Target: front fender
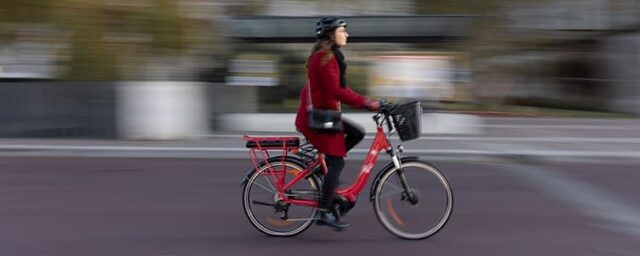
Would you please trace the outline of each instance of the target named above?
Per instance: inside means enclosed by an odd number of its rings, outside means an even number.
[[[370,190],[370,201],[373,201],[374,197],[374,189],[378,184],[379,183],[382,176],[393,168],[395,167],[392,161],[386,165],[377,173],[376,177],[375,177]],[[401,157],[400,160],[401,163],[409,162],[414,161],[418,161],[418,157]]]

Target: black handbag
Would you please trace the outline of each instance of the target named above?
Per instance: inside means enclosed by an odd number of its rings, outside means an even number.
[[[315,131],[325,133],[338,133],[343,131],[343,126],[342,121],[341,112],[339,111],[324,109],[314,109],[312,105],[311,95],[310,91],[311,87],[310,81],[308,81],[308,102],[307,106],[308,120],[308,124],[309,128]]]
[[[308,124],[311,129],[318,132],[327,133],[338,133],[343,130],[341,112],[337,111],[321,109],[313,109],[308,112]]]

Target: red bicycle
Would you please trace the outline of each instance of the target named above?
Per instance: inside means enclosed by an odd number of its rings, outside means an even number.
[[[400,105],[385,103],[373,117],[377,127],[377,132],[358,176],[350,186],[338,188],[334,213],[338,216],[343,216],[355,205],[357,197],[364,188],[370,176],[380,152],[384,151],[390,155],[392,161],[382,168],[374,178],[369,197],[378,220],[387,231],[403,239],[423,239],[433,235],[443,228],[451,216],[453,208],[453,191],[445,176],[433,166],[414,157],[401,157],[404,148],[398,143],[397,151],[390,143],[389,136],[397,132],[401,141],[414,139],[420,136],[422,108],[419,101]],[[306,230],[316,218],[318,202],[320,198],[322,177],[327,170],[323,155],[318,153],[309,143],[300,146],[300,137],[252,137],[244,135],[254,167],[248,173],[242,183],[243,187],[242,200],[244,211],[252,225],[265,234],[273,236],[294,236]]]

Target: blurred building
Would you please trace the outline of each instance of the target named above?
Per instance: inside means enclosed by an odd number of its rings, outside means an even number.
[[[554,0],[537,2],[525,1],[515,1],[505,2],[501,27],[504,37],[510,42],[503,53],[480,61],[481,66],[503,71],[484,81],[510,84],[503,90],[504,96],[537,105],[569,108],[603,110],[640,114],[640,73],[637,69],[640,65],[640,2],[633,0]]]
[[[16,36],[16,40],[0,42],[0,79],[50,79],[60,77],[65,71],[63,67],[59,64],[64,61],[64,57],[69,50],[70,45],[68,39],[68,34],[44,24],[36,25],[33,24],[25,26],[17,26],[14,30]]]
[[[290,112],[297,107],[297,96],[305,80],[304,63],[314,40],[313,31],[318,16],[333,15],[344,17],[349,24],[350,44],[345,50],[349,63],[349,85],[359,91],[373,95],[375,91],[393,91],[394,86],[403,86],[402,97],[410,97],[418,92],[420,99],[451,100],[601,110],[640,114],[640,2],[633,0],[468,1],[382,0],[323,1],[289,0],[260,1],[256,0],[110,0],[105,2],[79,1],[72,8],[52,1],[28,2],[16,1],[0,2],[0,9],[7,10],[0,18],[0,83],[2,99],[0,115],[0,136],[118,136],[119,120],[140,120],[141,125],[151,122],[141,118],[117,116],[133,114],[150,118],[156,108],[171,112],[162,123],[168,123],[191,103],[199,109],[189,120],[205,119],[215,128],[216,114],[240,112]],[[151,105],[133,105],[148,112],[117,109],[124,100],[140,103],[135,97],[145,98]],[[438,10],[437,5],[444,6],[441,10],[465,10],[460,14],[423,15],[419,10]],[[172,95],[178,95],[180,105],[170,106]],[[413,71],[407,75],[399,69],[403,64]],[[446,59],[435,64],[424,59]],[[398,57],[403,60],[423,59],[419,61],[398,62]],[[146,91],[163,87],[163,92]],[[189,88],[187,93],[179,93],[180,88]],[[401,75],[406,79],[387,79]],[[415,86],[408,77],[417,81]]]
[[[220,0],[218,1],[198,1],[208,3],[214,2],[218,5],[226,7],[229,15],[236,16],[261,15],[268,16],[299,16],[301,17],[331,15],[342,16],[367,15],[404,15],[415,14],[415,0],[399,0],[395,1],[373,0],[349,0],[351,1],[337,0],[311,1],[307,0],[272,0],[268,1],[254,0]]]
[[[452,58],[464,55],[454,53],[451,45],[465,39],[470,33],[471,24],[476,17],[468,15],[386,15],[382,16],[340,16],[348,22],[349,38],[349,45],[344,49],[349,63],[348,82],[350,87],[365,94],[381,96],[378,91],[383,88],[399,91],[404,90],[403,98],[423,99],[440,98],[431,93],[453,94],[445,90],[434,90],[435,87],[445,87],[453,80],[456,67],[461,66]],[[226,86],[218,87],[216,93],[211,97],[218,97],[216,109],[220,112],[293,112],[297,106],[300,89],[306,82],[304,66],[312,45],[315,41],[313,34],[318,17],[264,16],[250,16],[246,17],[229,17],[222,21],[227,35],[234,43]],[[403,66],[385,66],[389,72],[381,72],[382,56],[406,56],[402,60],[421,59],[409,70],[402,71]],[[452,60],[446,64],[448,70],[438,73],[438,83],[434,82],[436,70],[428,70],[429,55],[435,59],[438,54],[442,59],[448,54]],[[269,65],[253,65],[266,67],[262,71],[238,70],[238,63],[260,63]],[[274,65],[276,70],[280,70],[277,84],[263,82],[272,80]],[[242,100],[230,103],[226,95],[242,95]],[[411,78],[421,78],[412,83]],[[427,84],[431,85],[432,89],[426,88]]]

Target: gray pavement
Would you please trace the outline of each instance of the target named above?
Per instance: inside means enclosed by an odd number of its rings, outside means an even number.
[[[252,164],[243,159],[182,159],[1,157],[0,166],[0,255],[15,256],[47,255],[52,256],[118,256],[281,255],[296,252],[306,255],[503,255],[536,256],[542,255],[619,256],[640,255],[640,207],[637,165],[579,164],[476,163],[431,162],[446,175],[454,190],[455,204],[452,218],[441,232],[426,240],[407,241],[396,238],[381,227],[366,196],[369,192],[370,182],[362,192],[358,202],[344,219],[352,225],[347,231],[337,233],[327,228],[314,225],[296,237],[284,239],[269,237],[256,230],[242,213],[240,181]],[[348,161],[342,176],[342,180],[350,184],[358,174],[361,161]]]
[[[503,160],[581,162],[640,162],[640,119],[564,119],[542,118],[483,118],[481,124],[482,132],[478,134],[427,134],[416,140],[403,143],[406,155],[416,155],[426,159],[462,161],[476,161],[483,160],[498,161]],[[4,138],[0,139],[0,156],[52,156],[75,157],[131,157],[214,158],[247,158],[246,149],[241,138],[242,134],[273,136],[300,135],[295,133],[255,132],[220,132],[198,139],[165,141],[70,139],[59,138],[53,139],[30,139]],[[353,159],[363,159],[373,138],[373,134],[369,134],[348,156]],[[394,144],[400,143],[399,139],[391,139]]]

